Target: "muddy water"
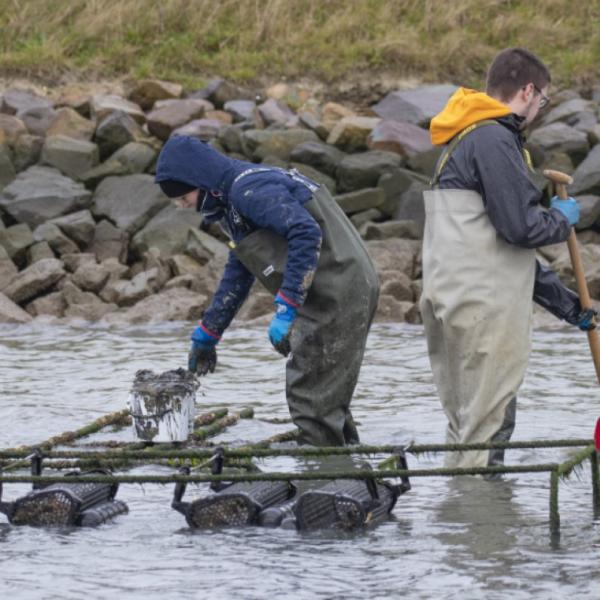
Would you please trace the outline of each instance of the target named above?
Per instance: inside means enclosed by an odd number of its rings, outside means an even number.
[[[130,514],[96,530],[62,531],[12,527],[0,516],[0,598],[35,599],[95,599],[290,598],[466,598],[600,598],[600,522],[592,519],[589,469],[560,486],[562,533],[560,544],[551,545],[548,534],[548,474],[507,477],[502,483],[487,483],[470,478],[413,480],[413,491],[400,500],[392,519],[374,530],[358,535],[302,535],[291,531],[251,529],[196,533],[186,529],[183,517],[169,508],[173,487],[123,485],[118,496],[130,504]],[[170,325],[121,330],[33,325],[0,327],[0,447],[39,441],[59,432],[76,428],[105,413],[124,408],[135,370],[146,368],[158,371],[183,366],[189,325]],[[443,440],[444,419],[435,397],[420,326],[378,325],[373,331],[353,408],[365,443],[435,442]],[[591,437],[595,420],[600,414],[600,396],[583,336],[566,328],[536,331],[532,359],[521,397],[515,439]],[[199,408],[254,406],[257,416],[287,416],[282,388],[284,361],[268,347],[264,329],[237,328],[223,339],[217,372],[206,380],[199,398]],[[242,422],[220,438],[226,441],[261,439],[290,427],[256,420]],[[527,450],[508,453],[510,464],[546,462],[566,457],[568,450]],[[412,467],[440,466],[441,454],[409,459]],[[264,462],[265,469],[299,468],[290,458]],[[3,494],[10,499],[27,490],[27,486],[10,485]],[[192,487],[186,498],[202,492]]]

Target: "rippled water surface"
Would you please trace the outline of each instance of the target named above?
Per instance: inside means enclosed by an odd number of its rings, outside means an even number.
[[[0,515],[0,598],[35,599],[68,599],[317,598],[515,598],[600,598],[600,522],[593,519],[590,470],[588,465],[560,487],[562,536],[559,544],[551,544],[548,532],[548,474],[508,476],[503,482],[490,483],[470,478],[414,478],[412,491],[400,499],[391,520],[373,530],[349,536],[251,528],[213,532],[190,532],[181,515],[170,508],[173,486],[122,485],[118,496],[130,505],[130,513],[95,530],[49,530],[11,527]],[[35,324],[0,327],[0,447],[34,443],[85,424],[106,413],[124,408],[136,369],[164,370],[183,366],[190,326],[178,324],[121,330]],[[402,325],[375,325],[353,405],[365,443],[442,442],[445,422],[433,386],[421,327]],[[537,331],[527,378],[521,394],[515,439],[591,438],[600,409],[600,395],[584,337],[568,328]],[[283,388],[284,362],[268,347],[264,328],[236,328],[221,343],[218,370],[204,382],[197,409],[255,407],[256,419],[239,423],[218,438],[225,441],[258,440],[291,427],[261,422],[260,417],[287,417]],[[514,465],[565,459],[569,450],[510,451],[506,461]],[[408,458],[412,467],[441,466],[442,454]],[[267,469],[299,468],[291,459],[273,459],[260,465]],[[27,485],[8,485],[3,492],[7,500],[28,491]],[[202,493],[202,489],[189,487],[186,499]]]

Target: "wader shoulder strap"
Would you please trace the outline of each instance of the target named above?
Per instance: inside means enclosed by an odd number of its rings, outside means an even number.
[[[438,163],[433,177],[430,182],[431,188],[436,188],[441,174],[451,155],[462,139],[467,135],[479,127],[489,125],[499,125],[499,123],[492,119],[487,119],[475,123],[467,127],[454,137],[446,147]]]

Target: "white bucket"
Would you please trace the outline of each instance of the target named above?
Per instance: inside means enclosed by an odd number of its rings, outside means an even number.
[[[192,373],[183,369],[173,371],[168,371],[161,374],[156,374],[148,370],[142,370],[137,372],[129,398],[129,408],[132,418],[132,427],[135,438],[142,441],[163,442],[185,442],[193,428],[195,412],[195,398],[198,385],[196,378]]]

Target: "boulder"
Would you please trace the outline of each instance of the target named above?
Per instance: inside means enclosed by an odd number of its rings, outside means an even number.
[[[50,222],[46,222],[38,226],[33,233],[33,237],[36,242],[46,241],[52,250],[59,255],[74,253],[78,252],[79,248],[75,243],[64,234],[58,226]]]
[[[225,103],[223,107],[225,111],[231,114],[235,123],[247,121],[252,121],[254,117],[254,112],[256,108],[256,103],[252,100],[232,100]]]
[[[542,120],[543,125],[548,125],[552,123],[560,121],[569,123],[569,120],[578,113],[588,111],[593,108],[593,103],[581,98],[574,98],[562,103],[555,107],[546,114]]]
[[[243,305],[236,318],[240,320],[253,320],[268,315],[271,319],[274,311],[273,295],[266,291],[261,284],[256,284],[251,290],[249,296]]]
[[[403,273],[412,279],[415,277],[417,269],[417,257],[420,251],[421,243],[418,241],[393,238],[385,240],[375,240],[365,242],[369,253],[376,267],[378,273],[386,272],[399,272]]]
[[[290,109],[288,105],[281,101],[273,98],[270,98],[258,106],[257,109],[260,116],[266,125],[284,125],[294,118],[295,118],[295,113]]]
[[[391,92],[371,108],[381,118],[410,123],[428,128],[430,120],[444,108],[451,95],[456,91],[457,87],[453,85],[429,85],[410,90],[402,90]]]
[[[406,302],[402,302],[390,295],[380,295],[375,316],[375,322],[404,322],[406,313],[412,305]]]
[[[325,143],[318,141],[310,141],[299,144],[295,147],[290,154],[291,161],[308,165],[332,177],[335,177],[338,166],[346,155],[345,153],[338,149]]]
[[[336,182],[334,178],[327,175],[309,165],[295,162],[292,162],[289,167],[298,171],[298,172],[327,189],[332,194],[336,194]]]
[[[18,270],[16,266],[4,248],[5,247],[0,246],[0,290],[4,289],[12,280],[18,272]]]
[[[39,162],[44,142],[44,138],[40,136],[36,136],[28,134],[23,134],[16,139],[12,145],[12,156],[15,172],[20,172]]]
[[[156,101],[168,99],[176,99],[180,98],[183,92],[183,88],[180,84],[154,79],[145,79],[137,82],[129,95],[129,100],[140,106],[144,110],[150,110]]]
[[[359,212],[358,212],[351,216],[350,219],[354,226],[357,230],[367,223],[370,223],[380,221],[384,218],[383,212],[378,208],[374,208]]]
[[[22,121],[16,117],[4,114],[0,114],[0,132],[5,139],[10,143],[12,143],[17,140],[19,136],[27,133],[27,129]]]
[[[120,262],[125,262],[127,257],[129,237],[126,232],[116,227],[107,220],[101,220],[96,226],[93,239],[88,251],[93,253],[98,261],[101,262],[108,258],[114,257]]]
[[[229,252],[227,245],[201,230],[196,228],[188,230],[185,248],[185,253],[190,256],[201,265],[203,265],[215,259],[224,263],[227,259]]]
[[[120,148],[131,142],[138,142],[147,138],[147,135],[138,123],[129,115],[122,111],[116,111],[105,116],[99,124],[95,133],[95,140],[98,145],[101,157],[106,158]]]
[[[233,118],[231,114],[223,110],[207,110],[204,115],[205,119],[219,122],[222,126],[229,125],[233,124]]]
[[[99,158],[98,147],[92,142],[80,140],[60,135],[47,137],[42,150],[41,160],[43,164],[49,165],[58,169],[71,178],[76,179],[81,174],[98,164]]]
[[[54,258],[49,258],[38,261],[25,269],[16,275],[8,286],[3,289],[3,293],[12,301],[18,303],[23,303],[46,291],[59,281],[65,274],[62,261]]]
[[[55,255],[49,245],[45,240],[41,242],[37,242],[33,244],[28,248],[27,253],[27,264],[30,265],[40,260],[48,258],[55,258]]]
[[[566,153],[575,158],[581,158],[587,153],[589,146],[586,134],[573,128],[566,124],[561,122],[556,122],[537,129],[530,136],[529,141],[533,144],[537,144],[542,147],[545,151],[556,149]]]
[[[147,116],[147,123],[149,131],[161,140],[167,140],[173,131],[178,128],[193,120],[202,118],[207,109],[207,105],[205,101],[196,99],[187,99],[183,100],[172,100],[160,103]]]
[[[171,271],[175,276],[188,275],[199,275],[204,272],[203,267],[195,260],[189,256],[184,254],[176,254],[178,255],[171,256],[168,261]]]
[[[16,116],[23,122],[30,134],[40,136],[45,136],[50,126],[57,116],[57,112],[52,107],[37,107],[19,111]]]
[[[397,154],[388,152],[376,151],[367,151],[367,152],[348,155],[340,162],[337,170],[338,186],[338,190],[342,192],[351,191],[367,187],[375,187],[382,174],[392,171],[402,165],[402,158]]]
[[[574,183],[570,186],[569,191],[570,195],[593,194],[600,194],[600,145],[596,145],[590,152],[573,174]]]
[[[0,323],[25,323],[31,321],[32,317],[14,302],[4,294],[0,292]]]
[[[400,197],[396,210],[393,216],[394,220],[405,220],[414,221],[421,229],[424,227],[425,217],[423,194],[424,191],[429,189],[429,185],[415,181]]]
[[[294,128],[285,130],[249,130],[243,133],[243,146],[244,154],[256,161],[261,161],[269,156],[274,156],[285,161],[289,160],[292,150],[300,144],[310,141],[318,141],[318,136],[313,132],[305,129]]]
[[[53,102],[49,99],[38,95],[30,91],[17,88],[11,88],[4,91],[2,97],[2,102],[0,112],[13,115],[21,111],[37,108],[53,108]]]
[[[399,238],[417,240],[422,239],[423,235],[423,226],[411,220],[392,220],[381,223],[367,223],[360,229],[363,239],[368,240],[378,240],[394,238]]]
[[[92,242],[96,225],[91,213],[89,210],[84,210],[72,213],[49,221],[58,226],[64,234],[77,243],[83,249]]]
[[[322,107],[321,114],[321,124],[329,133],[338,122],[345,118],[353,117],[357,116],[355,112],[347,107],[335,102],[328,102]]]
[[[90,108],[92,116],[98,123],[110,114],[118,111],[125,113],[135,120],[137,123],[142,124],[145,122],[146,118],[140,106],[121,97],[116,95],[93,95],[90,99]]]
[[[583,195],[576,197],[580,207],[580,219],[575,229],[579,230],[587,229],[596,225],[600,226],[600,196],[596,195]]]
[[[103,263],[99,264],[90,261],[82,264],[76,269],[72,277],[72,281],[76,286],[82,290],[97,293],[102,289],[109,279],[111,272]]]
[[[132,241],[132,250],[140,257],[152,247],[158,248],[164,258],[175,254],[180,254],[185,250],[188,238],[188,231],[198,228],[202,220],[201,215],[193,209],[182,209],[169,205],[153,217],[134,237]]]
[[[26,223],[33,227],[58,216],[88,207],[91,200],[91,193],[80,184],[63,175],[56,169],[45,167],[33,166],[18,175],[14,181],[4,189],[0,197],[0,207],[14,219],[18,222]]]
[[[73,273],[82,265],[90,262],[96,264],[96,258],[94,254],[90,252],[85,252],[83,253],[78,253],[66,254],[61,257],[65,267],[69,272]]]
[[[203,141],[207,141],[217,137],[220,129],[224,126],[224,122],[214,119],[205,118],[203,119],[196,119],[172,131],[171,136],[184,135],[194,137]]]
[[[118,228],[132,235],[139,230],[158,213],[169,205],[169,200],[162,192],[159,186],[155,185],[152,175],[136,174],[123,177],[109,177],[103,180],[95,191],[92,212],[97,219],[106,218],[115,223]]]
[[[226,103],[235,100],[256,100],[256,94],[250,90],[243,88],[223,79],[215,79],[210,81],[206,88],[194,93],[189,97],[194,97],[206,99],[213,103],[216,108],[223,108]]]
[[[158,291],[159,287],[159,270],[155,268],[148,271],[143,271],[134,276],[130,281],[120,280],[109,281],[100,293],[100,297],[104,300],[110,303],[115,303],[119,306],[131,306],[140,300]]]
[[[109,303],[105,303],[92,293],[82,291],[72,282],[68,280],[63,287],[62,292],[65,302],[66,300],[67,307],[64,312],[64,317],[83,319],[87,321],[95,321],[99,320],[107,314],[116,310],[117,306]]]
[[[386,201],[378,208],[388,217],[392,217],[396,212],[397,208],[401,201],[402,194],[408,190],[413,183],[419,182],[424,185],[428,185],[428,178],[406,169],[399,168],[382,175],[377,182],[377,187],[382,188],[386,196]]]
[[[138,324],[179,320],[196,320],[200,318],[207,303],[207,297],[196,292],[180,287],[176,287],[145,298],[132,307],[125,311],[108,315],[106,320],[111,323],[123,323]]]
[[[300,124],[316,133],[320,139],[325,140],[329,137],[329,129],[325,126],[321,120],[320,112],[309,110],[300,110],[297,114]]]
[[[75,139],[83,141],[91,141],[95,131],[96,126],[94,122],[81,116],[77,111],[69,107],[63,107],[57,111],[54,119],[46,132],[47,136],[63,135]]]
[[[0,192],[15,179],[16,175],[15,169],[13,165],[8,147],[6,144],[0,144]]]
[[[433,147],[429,132],[426,130],[410,123],[387,120],[380,120],[368,137],[367,142],[367,146],[372,150],[380,150],[394,152],[406,157],[430,151]]]
[[[389,295],[402,302],[414,302],[413,291],[411,285],[411,279],[403,273],[398,273],[396,272],[393,279],[386,280],[381,286],[380,295]]]
[[[585,274],[589,292],[591,297],[596,299],[600,299],[600,247],[592,244],[580,245],[580,253],[583,264],[583,269]],[[558,274],[563,283],[572,289],[577,290],[571,261],[568,252],[561,251],[558,258],[552,262],[551,266]]]
[[[355,152],[367,149],[367,139],[382,119],[369,117],[354,116],[341,119],[332,129],[327,140],[328,144],[335,146],[347,152]]]
[[[59,318],[64,316],[65,311],[68,306],[62,291],[57,291],[38,298],[27,304],[26,309],[28,314],[34,317],[45,315]]]
[[[378,207],[385,201],[385,195],[382,189],[378,188],[363,188],[358,190],[335,196],[335,200],[345,213],[350,214]]]
[[[19,264],[24,264],[27,250],[35,242],[31,229],[27,224],[21,223],[4,229],[0,229],[0,244],[6,251],[11,260]]]

